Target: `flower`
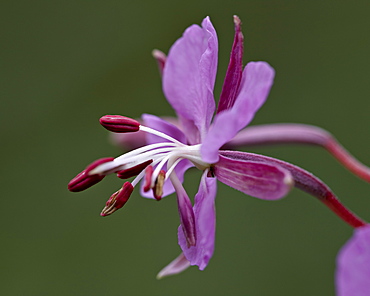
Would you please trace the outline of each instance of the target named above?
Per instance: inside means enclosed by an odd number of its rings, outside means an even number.
[[[337,294],[339,296],[349,296],[353,295],[360,296],[365,296],[370,295],[370,285],[369,281],[370,277],[370,225],[368,225],[361,227],[355,229],[354,235],[342,248],[337,258],[336,284]]]
[[[261,155],[224,149],[233,149],[239,146],[261,144],[288,143],[293,142],[323,146],[341,162],[360,177],[370,181],[370,170],[356,160],[338,144],[332,136],[322,129],[305,125],[269,125],[242,129],[251,122],[255,114],[265,101],[273,83],[274,71],[270,65],[265,62],[249,62],[243,70],[243,38],[240,19],[234,16],[235,34],[230,60],[215,117],[213,117],[216,108],[213,94],[217,65],[218,44],[216,32],[208,16],[203,21],[201,27],[194,25],[190,26],[171,48],[168,57],[159,51],[154,51],[153,55],[157,59],[163,82],[163,91],[168,101],[174,109],[178,117],[170,122],[154,115],[144,114],[141,121],[118,115],[107,115],[100,118],[100,123],[108,130],[124,136],[114,138],[119,141],[123,139],[135,142],[131,144],[137,148],[116,158],[105,158],[95,161],[69,183],[69,191],[81,191],[99,182],[108,174],[116,173],[118,177],[124,179],[135,177],[132,182],[125,182],[123,186],[109,198],[101,215],[108,216],[122,207],[128,200],[136,185],[142,180],[141,195],[158,200],[176,191],[180,221],[178,238],[182,253],[157,275],[161,277],[181,272],[191,265],[196,265],[202,270],[206,267],[214,252],[215,228],[215,200],[217,188],[216,179],[248,195],[267,200],[276,200],[285,196],[293,185],[316,197],[326,205],[345,221],[355,227],[363,226],[364,222],[341,204],[329,187],[310,173],[298,167],[283,161]],[[182,184],[185,172],[191,167],[195,167],[203,172],[193,206]],[[142,133],[146,133],[146,143],[143,143]],[[139,134],[136,139],[127,133]]]

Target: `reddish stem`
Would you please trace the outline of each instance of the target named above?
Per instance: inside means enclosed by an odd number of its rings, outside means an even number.
[[[326,197],[324,199],[320,200],[328,207],[338,216],[343,220],[353,227],[355,228],[363,226],[367,224],[367,223],[353,213],[348,209],[330,192],[328,192]]]
[[[370,182],[370,168],[364,165],[355,158],[342,146],[333,138],[331,138],[324,146],[332,155],[350,171],[364,180],[368,182]]]

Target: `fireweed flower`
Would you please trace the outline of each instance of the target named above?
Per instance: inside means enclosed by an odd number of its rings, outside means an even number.
[[[356,229],[354,235],[343,247],[339,253],[337,260],[336,282],[337,294],[339,296],[348,296],[352,295],[361,296],[365,296],[370,295],[370,286],[369,282],[370,276],[370,224]]]
[[[324,147],[349,169],[360,177],[370,182],[370,170],[356,160],[326,131],[312,126],[290,124],[252,127],[244,129],[251,121],[258,110],[266,100],[274,79],[274,70],[265,62],[249,62],[243,70],[242,60],[243,54],[243,37],[239,18],[234,16],[235,34],[228,67],[217,110],[213,94],[217,65],[218,42],[215,30],[208,16],[203,21],[201,27],[194,25],[190,26],[171,48],[168,56],[157,50],[153,52],[162,75],[164,94],[179,118],[168,120],[145,113],[140,121],[118,115],[107,115],[100,118],[100,123],[107,129],[115,133],[114,141],[137,148],[116,158],[105,158],[95,161],[69,183],[69,190],[74,191],[84,190],[102,180],[106,175],[114,173],[121,179],[134,178],[131,182],[125,182],[123,186],[109,198],[101,215],[108,216],[120,208],[126,203],[134,189],[141,182],[141,195],[158,200],[176,191],[180,220],[178,238],[182,253],[158,274],[158,278],[180,272],[192,265],[197,265],[202,270],[206,267],[214,252],[215,226],[215,203],[217,180],[253,197],[268,200],[276,200],[285,196],[293,185],[316,197],[353,227],[360,227],[366,224],[342,205],[328,186],[310,173],[296,166],[280,160],[256,154],[229,150],[241,146],[287,143],[299,143],[317,145]],[[203,172],[193,206],[182,184],[186,170],[194,166]]]

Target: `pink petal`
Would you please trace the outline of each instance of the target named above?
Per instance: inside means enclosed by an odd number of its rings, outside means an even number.
[[[294,186],[315,197],[325,205],[348,224],[354,227],[359,227],[365,225],[365,223],[362,219],[358,217],[342,204],[329,187],[318,178],[311,173],[299,167],[283,161],[274,158],[252,153],[233,151],[220,151],[220,155],[235,160],[240,160],[256,162],[274,165],[289,171],[294,181]]]
[[[266,99],[273,83],[274,69],[265,62],[249,62],[244,70],[239,94],[233,107],[217,114],[211,127],[202,145],[201,150],[202,157],[205,162],[212,163],[216,163],[218,159],[218,152],[219,148],[232,139],[243,128],[250,123],[258,109],[262,106]]]
[[[164,277],[177,274],[183,271],[189,267],[190,265],[190,263],[186,258],[182,252],[179,256],[168,265],[159,272],[157,276],[157,279],[160,279]]]
[[[195,203],[194,208],[197,237],[197,244],[189,248],[187,246],[186,241],[182,227],[180,226],[178,230],[179,245],[180,245],[186,257],[190,262],[191,265],[197,265],[201,271],[206,267],[213,254],[215,239],[215,226],[216,222],[215,217],[215,200],[217,189],[217,185],[216,178],[208,178],[205,173],[202,177],[198,192],[195,197]]]
[[[278,166],[254,161],[250,161],[238,159],[234,159],[220,155],[219,161],[214,168],[214,173],[218,180],[229,186],[241,191],[251,196],[267,200],[275,200],[284,197],[290,190],[294,183],[291,175],[289,171]]]
[[[370,224],[356,229],[354,235],[341,249],[337,258],[336,284],[337,296],[366,296],[370,295]]]
[[[139,131],[135,133],[112,133],[112,132],[109,134],[110,140],[112,143],[124,151],[134,150],[135,149],[143,146],[146,145],[146,133],[142,131]]]
[[[235,30],[235,34],[228,67],[225,78],[218,106],[217,113],[218,113],[224,110],[229,109],[233,106],[237,97],[242,76],[243,66],[242,62],[243,56],[243,43],[244,39],[243,35],[241,31],[241,23],[240,19],[236,16],[234,16]]]
[[[216,32],[208,16],[202,23],[202,28],[196,25],[193,25],[186,29],[182,37],[176,41],[170,50],[166,61],[163,73],[163,90],[167,99],[179,116],[193,122],[201,135],[205,133],[208,128],[215,108],[215,104],[213,96],[213,90],[215,81],[217,66],[217,62],[218,44]]]

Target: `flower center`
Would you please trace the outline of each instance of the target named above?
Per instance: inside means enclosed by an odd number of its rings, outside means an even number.
[[[200,148],[201,144],[193,145],[187,145],[166,134],[148,127],[140,125],[138,130],[155,135],[164,139],[164,142],[155,143],[144,146],[124,154],[110,161],[101,164],[89,172],[89,175],[107,175],[113,173],[117,173],[120,178],[124,178],[131,177],[136,175],[136,177],[132,182],[132,186],[137,185],[140,180],[146,176],[147,188],[155,189],[159,193],[164,183],[170,176],[181,160],[187,159],[193,163],[199,170],[204,170],[210,167],[210,164],[206,163],[201,159],[200,152]],[[146,169],[148,166],[152,166],[150,170]]]

